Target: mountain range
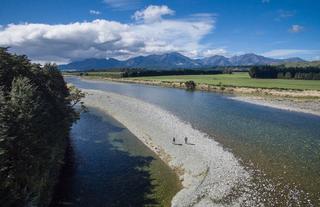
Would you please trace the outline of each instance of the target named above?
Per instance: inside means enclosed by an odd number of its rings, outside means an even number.
[[[159,69],[163,69],[170,70],[168,69],[191,68],[199,68],[221,66],[244,66],[257,65],[276,64],[287,63],[306,62],[302,59],[298,58],[278,59],[270,58],[250,53],[242,55],[234,56],[229,58],[219,55],[214,56],[201,59],[192,59],[181,54],[176,52],[171,52],[173,53],[168,53],[159,55],[155,55],[141,56],[135,57],[125,60],[118,60],[113,58],[105,59],[99,59],[93,58],[77,61],[62,65],[59,65],[59,69],[64,70],[76,70],[81,71],[94,69],[97,70],[117,68],[136,68]]]

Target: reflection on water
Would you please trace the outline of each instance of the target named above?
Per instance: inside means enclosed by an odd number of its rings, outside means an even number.
[[[86,113],[81,115],[81,119],[72,128],[72,146],[68,153],[69,160],[63,171],[61,178],[61,182],[57,190],[52,206],[63,206],[67,205],[76,206],[90,206],[94,207],[103,206],[166,206],[178,189],[176,176],[160,161],[127,130],[117,123],[110,117],[101,118],[91,113]],[[159,183],[173,189],[168,194],[159,194]],[[171,178],[165,181],[159,180],[151,170],[155,168],[164,178],[168,173]],[[131,153],[130,149],[131,147],[135,149]]]
[[[105,82],[93,82],[83,81],[76,78],[68,78],[67,80],[82,88],[105,90],[133,97],[158,105],[167,110],[172,112],[183,120],[190,122],[192,126],[211,135],[241,159],[245,165],[253,167],[263,172],[256,171],[255,174],[258,174],[256,178],[259,182],[263,179],[270,179],[273,184],[272,190],[268,189],[267,199],[271,199],[270,196],[275,197],[275,200],[280,199],[282,204],[295,203],[304,204],[313,203],[320,206],[320,117],[301,113],[291,112],[251,104],[230,99],[226,96],[218,95],[220,94],[195,91],[197,92],[189,92],[178,89],[172,89],[157,87],[134,84],[125,84]],[[261,182],[262,188],[267,188],[268,183]],[[300,193],[303,189],[304,193]]]

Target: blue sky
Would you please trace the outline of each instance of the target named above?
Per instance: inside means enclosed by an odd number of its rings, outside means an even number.
[[[40,62],[51,61],[61,63],[84,58],[95,57],[99,58],[110,57],[125,59],[133,56],[178,51],[190,57],[204,57],[218,54],[228,56],[246,53],[255,53],[276,58],[281,58],[298,56],[310,60],[320,60],[320,0],[251,0],[243,1],[231,0],[227,1],[217,0],[173,0],[169,1],[143,0],[93,0],[89,1],[79,0],[57,0],[53,1],[45,0],[2,0],[0,10],[0,46],[10,46],[13,52],[28,54],[32,60]]]

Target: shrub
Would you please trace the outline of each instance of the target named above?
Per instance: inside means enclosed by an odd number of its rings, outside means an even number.
[[[188,91],[189,90],[194,90],[196,87],[196,83],[194,81],[190,80],[191,81],[187,81],[186,80],[185,85]]]

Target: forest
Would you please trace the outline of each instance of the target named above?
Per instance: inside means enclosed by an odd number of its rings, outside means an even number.
[[[316,80],[320,80],[320,68],[318,67],[306,66],[308,67],[287,67],[280,65],[274,66],[268,65],[264,65],[266,66],[254,66],[249,70],[249,74],[251,78],[272,79],[285,79]]]
[[[0,200],[1,206],[48,206],[62,166],[69,140],[69,135],[70,129],[74,121],[78,120],[79,114],[73,107],[81,98],[84,94],[74,88],[69,89],[56,65],[51,64],[47,64],[43,66],[31,63],[25,55],[17,55],[9,53],[7,48],[0,48]]]
[[[222,74],[222,71],[220,70],[198,70],[184,69],[182,70],[128,70],[123,72],[122,75],[124,77],[134,77],[153,76],[158,76],[177,75],[191,75],[210,74]]]

